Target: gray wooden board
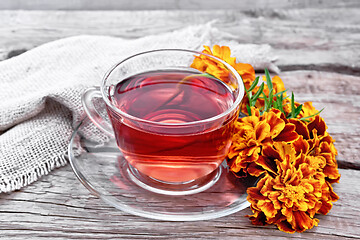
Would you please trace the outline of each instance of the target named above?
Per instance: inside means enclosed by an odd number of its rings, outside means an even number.
[[[241,43],[267,43],[271,45],[278,59],[277,63],[282,70],[280,76],[289,90],[294,91],[297,102],[312,101],[317,109],[326,108],[322,114],[326,121],[329,133],[336,139],[336,146],[339,152],[338,159],[342,176],[339,184],[335,184],[335,190],[341,197],[327,216],[319,216],[320,226],[304,233],[290,235],[276,230],[273,226],[261,227],[253,226],[244,215],[249,214],[249,209],[215,220],[195,222],[171,222],[152,220],[126,214],[107,205],[83,187],[72,172],[70,166],[58,169],[21,190],[8,194],[0,194],[0,239],[7,239],[106,239],[216,239],[220,238],[235,239],[242,237],[252,239],[271,238],[286,239],[290,236],[294,238],[316,239],[360,238],[359,212],[360,206],[360,170],[360,149],[359,145],[360,135],[360,27],[359,7],[355,3],[342,1],[344,8],[305,8],[298,6],[275,10],[248,10],[188,11],[93,11],[0,11],[0,59],[5,59],[46,42],[65,37],[81,34],[95,34],[134,38],[181,28],[193,24],[205,23],[214,19],[219,19],[215,25],[235,36],[235,40]]]
[[[220,1],[216,0],[169,0],[165,1],[161,0],[138,0],[134,1],[130,0],[109,0],[103,1],[81,0],[54,0],[50,1],[44,0],[2,0],[0,3],[0,9],[17,10],[17,9],[30,10],[156,10],[160,9],[165,10],[191,9],[196,10],[203,9],[240,9],[263,8],[306,8],[311,7],[315,8],[334,7],[354,7],[359,6],[359,2],[356,0],[341,0],[343,1],[331,0],[324,1],[318,0],[294,0],[290,1],[286,0],[282,0],[272,1],[270,5],[267,0],[244,0],[240,1],[232,0],[224,0]]]
[[[238,42],[247,43],[268,43],[275,49],[274,54],[279,57],[277,64],[284,70],[310,69],[332,71],[360,75],[360,25],[359,8],[299,9],[273,9],[258,10],[249,10],[187,11],[100,11],[75,11],[71,12],[61,11],[0,11],[0,59],[4,59],[17,53],[49,41],[73,35],[86,34],[110,35],[128,38],[134,38],[174,30],[193,24],[205,23],[217,19],[216,27],[228,32],[235,36]]]

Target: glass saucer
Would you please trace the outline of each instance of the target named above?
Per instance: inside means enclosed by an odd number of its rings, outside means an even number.
[[[104,201],[118,209],[131,214],[154,219],[172,221],[191,221],[212,219],[232,214],[250,206],[249,202],[245,199],[247,198],[246,189],[251,186],[254,186],[256,179],[241,179],[234,177],[229,171],[225,160],[216,173],[215,181],[210,185],[203,187],[202,191],[188,192],[184,194],[169,195],[164,192],[157,192],[142,186],[134,178],[132,166],[129,165],[118,148],[115,141],[112,137],[93,137],[89,134],[89,128],[95,128],[93,124],[86,118],[75,129],[68,148],[69,154],[69,159],[73,170],[80,182],[92,193],[98,196]]]

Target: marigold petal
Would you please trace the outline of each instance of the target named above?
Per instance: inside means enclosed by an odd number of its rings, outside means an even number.
[[[287,207],[283,207],[281,211],[282,213],[286,218],[289,223],[293,221],[294,217],[293,215],[293,211],[292,209]]]
[[[247,199],[250,201],[253,201],[253,199],[256,199],[256,201],[262,200],[266,200],[267,198],[260,193],[257,187],[251,187],[247,189],[247,193],[248,195]]]
[[[271,200],[273,204],[275,209],[280,210],[282,205],[279,201],[278,198],[280,195],[280,193],[276,191],[273,191],[269,193],[267,197]]]
[[[266,170],[260,166],[254,163],[250,163],[247,167],[246,171],[252,176],[259,177],[261,174],[266,173]]]
[[[273,174],[276,174],[276,170],[277,168],[276,163],[268,158],[261,155],[260,155],[256,161],[256,164],[260,167],[265,171],[265,170]],[[267,147],[270,148],[272,147]]]
[[[198,69],[199,71],[203,72],[205,71],[207,66],[201,58],[197,56],[195,56],[195,58],[193,62],[190,66],[192,68]]]
[[[241,127],[245,125],[246,127],[246,125],[250,127],[255,128],[256,124],[258,124],[259,120],[259,117],[254,114],[252,114],[252,116],[245,117],[240,120],[241,126]]]
[[[262,179],[266,180],[265,181],[262,187],[261,188],[260,192],[265,196],[268,196],[269,192],[272,192],[273,190],[274,181],[273,177],[272,177],[268,174],[266,174]]]
[[[307,211],[309,207],[308,208],[308,203],[303,201],[299,202],[296,204],[297,209],[295,210],[303,211],[303,212]]]
[[[222,46],[221,49],[222,53],[222,57],[225,59],[230,58],[231,52],[229,47],[227,46]]]
[[[289,123],[285,125],[285,126],[279,135],[275,138],[274,137],[274,141],[283,141],[289,143],[294,141],[298,139],[299,135],[298,134],[295,130],[296,129],[294,124]]]
[[[264,146],[262,150],[262,152],[263,156],[267,156],[266,157],[274,160],[275,159],[281,160],[282,158],[282,157],[277,149],[274,149],[273,146]]]
[[[305,230],[313,228],[314,224],[316,227],[318,224],[318,219],[314,218],[315,219],[310,218],[310,216],[305,213],[307,212],[297,211],[296,211],[292,214],[294,214],[294,222],[291,223],[291,224],[296,231],[299,232],[304,232]]]
[[[295,119],[289,119],[289,122],[295,125],[295,131],[300,135],[302,135],[304,139],[308,139],[310,138],[310,134],[306,124],[302,121]]]
[[[233,147],[231,148],[230,149],[228,154],[228,158],[232,159],[239,154],[239,152],[235,150],[237,149]]]
[[[249,88],[252,83],[255,79],[255,71],[252,65],[244,63],[237,63],[232,67],[234,67],[236,71],[240,74],[245,84],[246,83],[250,86],[246,87]]]
[[[280,221],[282,222],[274,223],[277,225],[278,229],[284,232],[292,234],[296,232],[295,231],[292,227],[290,223],[286,221]]]
[[[234,66],[236,63],[236,59],[237,58],[229,56],[231,55],[231,53],[230,48],[227,46],[222,46],[221,49],[221,59],[222,59],[229,64],[234,67]]]
[[[326,131],[327,127],[323,118],[322,118],[318,115],[316,116],[315,116],[314,120],[309,123],[308,122],[308,126],[309,132],[312,132],[313,129],[316,129],[318,135],[324,135],[324,134]]]
[[[339,197],[333,190],[333,189],[332,185],[328,182],[325,183],[328,185],[330,197],[331,197],[331,201],[333,201],[333,202],[338,200],[339,198]]]
[[[259,211],[255,211],[253,215],[248,215],[245,217],[249,217],[249,218],[253,225],[258,225],[263,226],[267,225],[266,222],[266,217],[264,213]]]
[[[212,55],[212,52],[209,46],[204,45],[203,47],[204,47],[203,53],[205,53],[211,55]]]
[[[214,45],[212,51],[213,55],[217,57],[222,59],[222,57],[223,57],[221,53],[222,53],[221,48],[219,45]]]
[[[274,206],[271,201],[267,200],[259,200],[257,205],[260,209],[264,213],[267,218],[272,218],[276,216],[277,212],[277,211],[274,207]]]
[[[324,215],[325,215],[330,211],[333,205],[331,202],[323,201],[322,200],[321,208],[316,212]]]
[[[279,76],[278,77],[277,75],[272,78],[273,88],[276,94],[277,93],[278,93],[286,90],[284,84],[282,80]],[[286,95],[286,93],[284,93],[284,98]]]
[[[307,195],[306,198],[308,201],[307,203],[308,207],[307,211],[308,211],[310,217],[313,217],[317,210],[318,209],[315,209],[317,205],[317,204],[319,201],[320,200],[313,195],[311,194],[305,194]],[[313,210],[314,208],[314,211],[311,210]]]
[[[331,183],[339,182],[340,177],[341,175],[339,173],[337,166],[328,166],[328,165],[324,167],[323,171],[327,178],[329,178],[329,181],[331,181]]]
[[[304,163],[302,164],[300,164],[299,167],[300,170],[303,178],[308,178],[306,179],[310,178],[310,176],[314,175],[316,171],[316,169],[312,168],[310,168],[308,164]],[[321,173],[318,173],[318,175],[322,178],[326,177]]]
[[[252,160],[248,161],[247,162],[247,157],[246,157],[239,155],[232,161],[232,163],[230,169],[231,171],[236,172],[240,171],[240,169],[243,169],[247,167],[249,161],[250,163],[251,161]]]
[[[270,126],[271,131],[270,132],[272,138],[273,138],[277,137],[284,128],[285,127],[285,123],[276,113],[272,112],[267,112],[269,113],[264,113],[263,117]]]
[[[283,162],[288,158],[285,156],[289,156],[288,157],[289,162],[283,166],[284,168],[282,169],[288,169],[288,166],[285,166],[290,164],[290,160],[293,161],[295,161],[296,157],[296,152],[292,145],[288,144],[285,142],[274,142],[273,147],[274,145],[274,149],[278,152],[279,158],[277,159],[281,162]],[[265,153],[269,152],[268,151],[268,149],[266,149]]]
[[[301,154],[301,153],[306,155],[309,151],[310,147],[309,148],[309,143],[305,140],[304,139],[302,135],[300,135],[298,139],[293,142],[292,145],[294,148],[297,154]]]
[[[263,122],[259,122],[255,127],[256,135],[256,140],[259,142],[263,141],[265,138],[269,137],[270,131],[270,125],[268,123],[261,121]]]
[[[305,190],[306,193],[313,192],[314,190],[313,184],[312,186],[310,183],[304,183],[303,186]]]

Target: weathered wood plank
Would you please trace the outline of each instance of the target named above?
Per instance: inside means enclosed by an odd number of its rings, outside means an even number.
[[[155,10],[164,9],[168,10],[173,9],[192,9],[196,10],[201,9],[228,9],[273,8],[306,8],[311,7],[315,8],[328,7],[352,7],[359,6],[359,2],[355,0],[344,0],[340,1],[332,0],[328,0],[324,2],[320,0],[315,1],[311,0],[304,1],[300,0],[293,1],[281,0],[268,4],[268,0],[256,0],[258,1],[248,0],[239,1],[227,0],[220,1],[214,0],[196,0],[198,1],[190,0],[166,0],[168,1],[154,0],[150,1],[144,0],[130,1],[132,0],[117,0],[97,1],[87,0],[67,1],[59,0],[55,1],[39,0],[19,0],[15,1],[11,0],[2,0],[0,3],[0,9],[15,10],[19,9],[30,10]]]
[[[267,43],[273,46],[275,55],[279,57],[278,64],[284,70],[310,69],[342,72],[356,75],[360,74],[360,27],[359,8],[289,9],[237,10],[197,11],[115,11],[108,12],[100,11],[74,11],[70,12],[60,11],[53,12],[47,11],[0,11],[0,59],[4,59],[26,49],[30,49],[43,43],[64,37],[82,34],[99,34],[130,38],[134,38],[181,28],[193,24],[201,24],[217,19],[216,26],[225,31],[231,33],[236,41],[246,43]]]
[[[0,11],[0,60],[43,43],[64,37],[82,34],[102,34],[130,38],[134,38],[181,28],[193,24],[205,23],[214,19],[218,19],[216,26],[232,34],[236,42],[253,43],[269,43],[274,47],[274,55],[279,57],[277,63],[283,71],[280,75],[288,89],[295,92],[296,101],[313,101],[317,109],[326,108],[322,114],[328,125],[330,134],[336,139],[336,146],[339,152],[337,159],[341,167],[359,169],[360,141],[360,57],[360,23],[358,2],[350,1],[330,1],[332,6],[341,6],[354,8],[324,9],[324,5],[317,9],[301,9],[302,5],[287,9],[252,10],[248,8],[229,11],[144,11],[124,12],[120,11],[102,12],[66,12],[36,11],[32,12],[16,11]],[[0,194],[0,233],[4,239],[152,239],[237,239],[241,237],[248,239],[261,239],[266,238],[287,239],[291,237],[301,239],[320,239],[359,238],[360,190],[359,186],[360,170],[339,169],[342,176],[339,184],[335,184],[335,190],[341,197],[327,216],[319,216],[320,226],[302,234],[289,235],[281,232],[272,227],[255,227],[243,216],[250,213],[249,209],[216,220],[195,222],[169,222],[146,219],[127,214],[108,206],[96,197],[91,195],[76,179],[68,165],[53,172],[21,190],[10,194]],[[302,70],[319,70],[331,72],[306,71]],[[315,0],[315,4],[326,4]],[[284,1],[291,5],[293,1]],[[338,73],[347,73],[353,76]]]
[[[80,183],[72,172],[69,165],[53,172],[39,181],[19,191],[9,194],[0,194],[0,228],[1,234],[9,239],[37,239],[41,237],[55,239],[111,239],[115,238],[136,239],[215,239],[224,238],[229,239],[243,237],[247,239],[261,239],[266,237],[284,239],[291,237],[302,239],[334,239],[340,237],[358,238],[360,226],[358,219],[360,206],[360,186],[356,183],[360,177],[360,171],[350,170],[340,170],[342,177],[340,183],[335,185],[335,190],[340,196],[340,200],[334,204],[332,211],[326,216],[319,215],[320,222],[319,227],[310,230],[303,234],[295,234],[291,235],[278,231],[273,226],[261,227],[252,226],[249,220],[243,216],[251,213],[249,209],[224,217],[215,220],[194,222],[170,222],[147,219],[127,214],[108,206],[99,199],[90,194]]]

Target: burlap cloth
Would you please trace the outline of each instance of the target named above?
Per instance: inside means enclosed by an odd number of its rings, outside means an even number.
[[[83,91],[90,86],[99,85],[102,77],[109,68],[126,57],[143,51],[164,48],[177,48],[197,50],[202,50],[202,46],[217,44],[230,46],[232,50],[232,55],[237,57],[238,61],[250,63],[257,69],[269,68],[276,71],[276,67],[273,65],[274,57],[268,45],[239,44],[230,34],[222,32],[209,25],[194,26],[172,32],[140,38],[133,40],[102,36],[78,36],[62,39],[42,45],[19,56],[0,62],[0,192],[7,192],[19,189],[35,181],[41,176],[47,174],[56,167],[64,166],[67,162],[67,146],[74,127],[84,115],[80,101],[80,97]]]

